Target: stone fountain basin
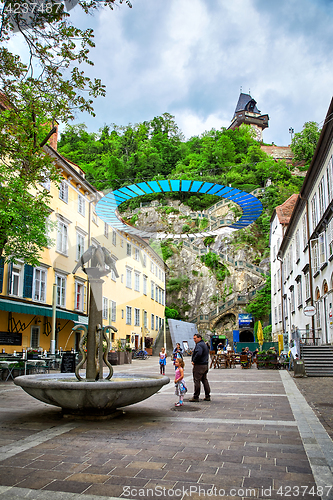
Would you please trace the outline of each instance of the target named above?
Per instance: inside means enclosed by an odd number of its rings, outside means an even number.
[[[14,379],[15,384],[23,388],[25,392],[37,399],[44,402],[61,408],[67,413],[100,414],[104,414],[111,413],[118,408],[134,404],[146,399],[155,393],[163,386],[169,383],[170,379],[166,376],[158,375],[125,374],[119,373],[115,374],[111,380],[105,380],[93,382],[79,381],[76,379],[74,374],[57,374],[41,374],[21,376]]]

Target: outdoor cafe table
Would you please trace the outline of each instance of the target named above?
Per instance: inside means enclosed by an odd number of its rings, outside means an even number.
[[[6,380],[7,382],[10,377],[14,380],[13,371],[13,370],[17,368],[20,369],[20,367],[18,365],[19,361],[25,361],[21,359],[23,358],[16,358],[18,359],[5,360],[1,360],[0,363],[0,370],[8,370],[8,372]]]

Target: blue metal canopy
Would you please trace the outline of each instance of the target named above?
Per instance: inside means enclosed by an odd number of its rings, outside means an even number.
[[[262,214],[262,204],[255,196],[237,189],[215,183],[187,180],[160,180],[156,181],[142,182],[124,187],[109,193],[102,198],[96,205],[96,212],[98,216],[112,227],[119,229],[131,234],[136,234],[145,237],[167,238],[175,236],[174,234],[158,233],[151,233],[147,231],[142,231],[123,222],[117,212],[117,207],[127,200],[146,194],[169,192],[186,192],[202,194],[212,194],[231,201],[239,205],[242,210],[242,217],[234,223],[225,226],[234,229],[241,229],[253,223]],[[218,234],[220,227],[217,230],[200,233],[200,236],[207,234]],[[176,236],[178,237],[182,238],[189,237],[185,233]],[[197,234],[191,234],[193,238]]]

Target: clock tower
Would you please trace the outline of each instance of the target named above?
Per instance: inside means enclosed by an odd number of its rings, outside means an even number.
[[[229,127],[228,128],[233,130],[238,127],[243,123],[250,125],[253,129],[255,133],[255,138],[258,142],[262,142],[262,131],[268,127],[269,115],[262,115],[260,111],[256,105],[256,101],[252,98],[250,94],[240,93],[239,99],[237,104],[233,118]]]

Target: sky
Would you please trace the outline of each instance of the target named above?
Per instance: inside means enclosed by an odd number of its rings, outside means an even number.
[[[290,143],[289,128],[299,133],[306,121],[315,121],[322,125],[333,94],[333,0],[132,0],[132,10],[123,4],[113,10],[101,9],[93,16],[86,16],[78,6],[70,11],[72,22],[78,26],[94,28],[96,47],[90,53],[95,66],[86,70],[88,75],[101,78],[107,89],[107,97],[95,100],[96,118],[80,113],[74,123],[86,123],[88,130],[96,132],[105,124],[127,125],[150,120],[167,112],[175,116],[175,120],[187,139],[212,128],[228,127],[233,116],[240,92],[250,93],[262,114],[269,114],[269,128],[262,133],[264,142],[285,145]]]

